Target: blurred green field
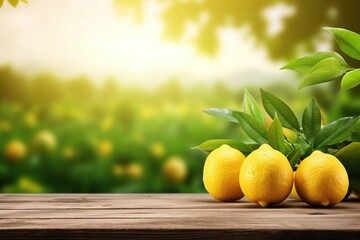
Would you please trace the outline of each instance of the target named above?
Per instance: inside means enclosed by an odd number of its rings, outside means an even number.
[[[0,191],[4,193],[72,192],[81,193],[106,193],[129,192],[134,193],[147,192],[151,193],[172,192],[205,192],[202,181],[202,169],[206,154],[189,148],[209,139],[224,138],[246,140],[245,135],[237,124],[225,122],[202,113],[203,109],[211,107],[223,107],[240,110],[244,88],[229,88],[220,83],[214,86],[204,86],[182,87],[175,79],[155,89],[132,88],[119,85],[111,78],[103,86],[96,86],[86,77],[64,80],[45,74],[30,79],[19,74],[9,67],[0,67]],[[265,88],[277,95],[289,104],[299,117],[311,97],[308,92],[297,92],[294,86],[273,83]],[[344,114],[342,110],[358,111],[359,101],[351,101],[349,95],[343,95],[337,105],[332,106],[333,111],[329,118]],[[259,90],[249,88],[253,95],[259,102]],[[265,122],[268,126],[272,122],[268,117]]]
[[[201,142],[211,138],[238,138],[243,135],[236,125],[219,121],[203,114],[202,109],[211,106],[217,107],[226,106],[235,108],[240,106],[241,91],[232,92],[220,85],[208,89],[201,87],[184,90],[175,80],[154,90],[143,90],[136,88],[122,88],[110,80],[103,86],[97,87],[84,77],[62,82],[49,75],[42,75],[30,81],[18,75],[7,66],[0,69],[1,84],[0,121],[0,186],[1,192],[203,192],[202,178],[202,167],[205,154],[189,149]],[[174,163],[164,169],[165,163],[174,158],[183,163],[182,170]],[[179,171],[183,171],[176,179],[171,179]]]

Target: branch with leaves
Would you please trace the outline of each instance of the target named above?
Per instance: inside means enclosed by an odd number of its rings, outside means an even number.
[[[338,152],[343,146],[347,146],[352,141],[359,141],[360,129],[360,116],[347,117],[339,119],[324,126],[321,125],[322,117],[320,109],[314,97],[303,112],[301,125],[295,114],[285,102],[268,92],[261,89],[261,96],[264,109],[273,120],[272,124],[266,129],[261,109],[248,90],[245,90],[242,111],[238,111],[224,108],[211,108],[204,111],[207,114],[233,122],[238,123],[249,138],[249,142],[247,143],[236,140],[222,139],[209,140],[193,148],[209,152],[225,144],[237,149],[247,155],[257,148],[262,144],[266,143],[287,156],[293,168],[303,159],[310,155],[313,151],[317,150],[334,153]],[[283,134],[283,127],[293,131],[296,135],[295,140],[290,140]]]
[[[299,89],[309,86],[330,81],[341,78],[341,92],[348,90],[355,87],[360,84],[360,68],[356,69],[348,65],[341,55],[333,51],[319,52],[309,56],[304,57],[291,61],[280,69],[289,69],[299,73],[305,75],[300,82]],[[345,29],[326,27],[324,29],[332,34],[340,48],[345,54],[356,60],[360,60],[360,35],[354,32]]]

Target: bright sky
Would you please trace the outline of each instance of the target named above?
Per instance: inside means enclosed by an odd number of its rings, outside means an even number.
[[[145,18],[142,25],[134,25],[131,17],[119,16],[112,0],[63,0],[59,1],[39,0],[33,0],[27,5],[22,3],[14,10],[6,1],[0,11],[0,64],[10,64],[16,69],[31,74],[35,74],[45,71],[54,73],[63,77],[72,77],[83,74],[87,75],[97,82],[103,81],[110,76],[117,78],[123,83],[135,83],[147,86],[156,85],[173,77],[177,77],[185,84],[202,81],[207,83],[221,79],[232,81],[242,81],[246,84],[253,83],[263,84],[268,78],[245,79],[257,73],[263,76],[288,76],[284,72],[278,70],[281,64],[276,65],[267,60],[265,52],[254,48],[251,39],[243,40],[243,30],[224,29],[220,32],[221,40],[221,47],[219,55],[213,58],[198,55],[195,48],[189,44],[177,44],[161,40],[162,30],[162,24],[159,18],[159,7],[155,1],[148,1]],[[276,30],[279,26],[271,26]]]

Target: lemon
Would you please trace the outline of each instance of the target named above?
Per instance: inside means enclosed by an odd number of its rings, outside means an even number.
[[[298,166],[295,177],[295,184],[297,192],[303,201],[313,206],[333,206],[340,202],[345,196],[348,190],[349,184],[348,176],[345,168],[337,158],[329,154],[326,154],[320,151],[314,151],[311,155],[303,160]]]
[[[14,140],[10,142],[9,142],[6,147],[5,150],[5,155],[8,160],[15,161],[20,160],[24,158],[27,152],[27,149],[25,145],[22,141],[18,140]]]
[[[142,177],[143,173],[143,169],[142,165],[141,165],[137,163],[132,163],[129,165],[128,166],[126,170],[128,175],[131,179],[136,180]]]
[[[171,183],[178,183],[182,182],[186,179],[187,173],[187,166],[183,159],[179,157],[174,156],[169,158],[168,158],[164,164],[162,170],[162,172],[166,180]]]
[[[99,155],[103,157],[107,157],[111,155],[113,151],[113,145],[111,141],[107,140],[102,140],[104,141],[100,141],[98,145],[98,151]]]
[[[227,145],[223,145],[210,153],[207,158],[205,162],[203,173],[203,181],[206,189],[211,196],[216,199],[220,201],[234,201],[239,199],[244,196],[240,186],[238,178],[240,169],[245,157],[241,152]]]
[[[293,186],[291,192],[291,194],[295,199],[300,200],[301,200],[301,199],[298,194],[296,190],[295,183],[295,176],[296,172],[294,172],[294,177]]]
[[[165,152],[165,148],[163,144],[159,142],[155,142],[157,143],[152,144],[150,150],[153,156],[157,158],[160,158],[164,156]]]
[[[55,149],[57,144],[56,138],[55,137],[53,133],[47,130],[41,130],[35,137],[33,142],[35,150],[40,151],[51,151]]]
[[[293,171],[286,157],[280,152],[274,149],[270,146],[264,143],[260,148],[254,151],[245,159],[240,171],[239,179],[241,188],[248,199],[253,202],[257,203],[263,207],[281,202],[287,198],[291,191],[293,183]]]

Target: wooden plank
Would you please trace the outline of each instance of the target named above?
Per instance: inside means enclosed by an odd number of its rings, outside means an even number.
[[[0,195],[0,239],[62,239],[66,238],[79,239],[126,239],[130,238],[143,239],[153,238],[160,239],[164,238],[171,239],[229,239],[236,238],[259,239],[275,238],[282,239],[358,239],[360,235],[360,216],[359,199],[354,197],[347,202],[342,203],[332,208],[312,208],[304,203],[290,199],[279,205],[271,208],[262,208],[244,199],[234,203],[224,203],[213,200],[206,194],[103,194],[99,195],[83,194],[57,194],[53,195]]]
[[[239,201],[227,203],[218,202],[206,194],[119,194],[93,194],[43,194],[39,195],[35,194],[4,194],[0,196],[0,209],[43,209],[49,207],[52,209],[81,208],[89,209],[90,208],[102,209],[111,208],[137,208],[154,209],[169,208],[173,209],[206,208],[217,208],[221,207],[222,209],[244,207],[261,208],[253,203],[249,203],[245,197]],[[302,202],[289,198],[289,199],[280,204],[273,207],[274,208],[291,208],[308,207],[308,205]],[[357,207],[360,200],[353,195],[349,202],[345,202],[348,207]],[[336,208],[341,207],[343,203],[341,204],[334,207]],[[273,208],[265,208],[269,209]]]
[[[61,211],[47,208],[43,209],[29,210],[1,210],[0,219],[39,218],[57,219],[74,218],[92,218],[103,217],[105,213],[107,218],[129,218],[133,217],[142,218],[154,218],[174,218],[191,216],[208,217],[212,217],[215,215],[219,217],[231,218],[232,214],[238,217],[255,218],[272,218],[274,213],[275,213],[277,217],[307,217],[315,218],[312,216],[317,215],[319,219],[323,217],[352,218],[356,218],[360,217],[360,213],[358,209],[353,209],[343,208],[334,210],[324,209],[314,209],[310,208],[300,209],[292,209],[289,212],[289,208],[278,209],[274,211],[274,209],[263,209],[254,211],[254,208],[241,207],[234,209],[153,209],[83,209],[61,209]]]
[[[270,230],[301,230],[305,229],[310,230],[338,230],[359,231],[359,221],[346,217],[339,218],[335,216],[323,216],[315,218],[307,217],[299,217],[294,219],[295,215],[290,215],[286,217],[279,217],[275,215],[272,217],[253,217],[249,218],[245,216],[237,216],[236,214],[230,217],[215,217],[209,218],[196,214],[195,216],[160,218],[155,216],[142,218],[134,216],[130,217],[118,218],[114,217],[104,218],[99,217],[93,218],[83,218],[81,215],[76,218],[36,218],[32,219],[28,218],[0,219],[1,230],[8,229],[120,229],[155,229],[167,230],[174,229],[182,230],[189,229],[233,229]]]
[[[75,195],[71,194],[61,194],[31,195],[23,194],[15,195],[9,194],[0,196],[0,209],[42,209],[50,204],[52,208],[115,208],[198,208],[211,207],[216,208],[218,207],[217,202],[212,199],[206,194],[135,194],[119,194],[99,195],[79,194]],[[238,203],[228,203],[222,207],[231,207],[236,205]],[[241,201],[246,202],[246,199]]]

